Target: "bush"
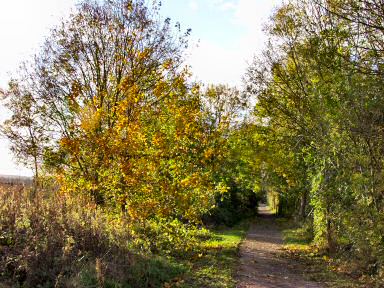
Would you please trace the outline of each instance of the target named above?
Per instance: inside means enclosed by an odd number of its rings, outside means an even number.
[[[211,238],[211,233],[204,228],[199,228],[193,225],[186,224],[176,219],[175,220],[159,219],[151,219],[153,220],[148,220],[143,224],[135,225],[133,229],[138,236],[136,239],[136,247],[141,247],[152,253],[186,257],[198,252],[201,241]]]

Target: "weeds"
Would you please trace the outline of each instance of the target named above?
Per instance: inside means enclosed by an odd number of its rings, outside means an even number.
[[[118,217],[96,206],[89,199],[69,196],[53,188],[41,189],[35,194],[29,190],[18,187],[0,189],[0,287],[11,287],[170,287],[234,287],[233,273],[237,259],[237,248],[245,232],[246,226],[240,225],[231,230],[223,230],[212,232],[205,229],[183,223],[177,220],[151,219],[143,223],[136,223],[126,217]]]
[[[305,273],[310,280],[328,284],[328,287],[339,288],[350,288],[354,287],[358,288],[367,287],[382,287],[384,283],[380,282],[380,277],[372,277],[365,273],[363,273],[362,266],[358,264],[358,259],[353,260],[351,257],[344,258],[340,252],[330,256],[325,249],[312,245],[313,234],[311,229],[308,225],[304,225],[298,228],[290,226],[292,227],[283,231],[284,240],[286,244],[284,248],[286,252],[285,257],[292,258],[300,262],[304,263],[307,268]]]
[[[235,287],[234,275],[238,262],[239,244],[244,237],[249,225],[247,221],[238,224],[231,229],[225,228],[214,231],[212,237],[201,244],[201,252],[193,259],[189,261],[191,269],[185,278],[185,283],[180,287],[197,288],[201,287],[214,288],[224,288]]]

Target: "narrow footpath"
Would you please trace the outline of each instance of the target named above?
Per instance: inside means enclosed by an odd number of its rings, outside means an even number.
[[[305,270],[301,263],[298,263],[293,260],[287,259],[281,256],[283,245],[281,230],[276,223],[275,219],[266,206],[260,206],[259,211],[260,217],[251,226],[246,238],[240,246],[240,264],[237,274],[237,279],[238,283],[237,288],[322,288],[323,286],[319,284],[305,280],[304,276]]]

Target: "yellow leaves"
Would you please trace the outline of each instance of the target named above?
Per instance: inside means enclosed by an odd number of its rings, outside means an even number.
[[[128,214],[130,217],[130,218],[134,220],[139,218],[137,213],[133,208],[132,210],[130,206],[128,209]]]
[[[122,100],[121,100],[117,103],[118,107],[118,112],[123,115],[126,114],[127,110],[134,107],[143,97],[144,96],[140,89],[139,85],[136,83],[132,82],[131,76],[127,76],[122,80],[118,86],[118,88],[120,91],[124,96]]]
[[[204,158],[207,159],[211,159],[214,155],[214,150],[212,148],[208,148],[204,153]]]
[[[200,86],[196,84],[191,88],[191,93],[197,95],[201,94],[200,93]]]
[[[119,83],[118,88],[120,90],[121,90],[125,91],[129,89],[131,83],[129,82],[131,81],[129,77],[126,77]]]
[[[137,177],[132,177],[130,173],[129,175],[124,175],[124,181],[128,188],[129,187],[134,187],[139,184],[139,179],[135,178]]]
[[[65,240],[65,244],[62,249],[64,254],[65,255],[69,255],[71,252],[74,246],[75,242],[75,241],[72,236],[67,236]]]
[[[164,69],[168,70],[169,69],[171,68],[173,64],[173,60],[171,59],[166,59],[168,60],[164,61],[163,65],[162,65]]]
[[[97,178],[97,188],[85,185],[93,181],[82,175],[83,185],[79,179],[78,186],[73,185],[72,190],[87,191],[96,191],[106,198],[119,211],[123,208],[131,220],[140,221],[153,216],[166,217],[181,217],[197,223],[200,216],[213,206],[214,193],[225,193],[225,187],[221,187],[216,191],[210,174],[203,159],[215,159],[219,153],[213,148],[208,148],[209,140],[207,136],[198,96],[200,88],[196,85],[191,88],[187,86],[185,79],[186,71],[171,79],[157,71],[149,77],[154,77],[150,87],[136,83],[130,75],[126,75],[113,91],[118,93],[118,99],[113,101],[113,95],[101,94],[96,95],[92,104],[83,108],[80,114],[80,125],[82,138],[79,146],[81,155],[94,175],[89,176]],[[151,51],[147,50],[138,54],[143,61]],[[63,145],[71,147],[74,143],[63,138]],[[164,63],[164,68],[170,68],[173,64],[171,59]],[[72,175],[73,180],[78,175]]]
[[[74,111],[75,111],[80,107],[76,99],[77,99],[81,92],[81,88],[80,84],[76,81],[72,83],[71,87],[71,91],[69,95],[68,96],[69,107]]]
[[[133,5],[132,1],[127,1],[126,5],[126,9],[131,12],[133,11]]]
[[[160,146],[161,142],[161,140],[155,136],[152,138],[152,144],[155,146]]]
[[[160,133],[159,132],[155,133],[152,137],[152,145],[159,148],[160,147],[164,145],[165,144],[164,141],[163,135]]]
[[[199,186],[200,180],[200,175],[197,173],[192,173],[194,174],[190,175],[182,180],[180,181],[180,185],[185,188],[193,188]]]
[[[230,187],[228,187],[225,183],[221,182],[217,184],[215,188],[215,189],[219,194],[223,194],[227,193],[230,189]]]
[[[81,128],[85,131],[92,131],[100,126],[102,117],[102,110],[100,109],[95,110],[95,109],[89,106],[85,106],[80,113]]]
[[[181,183],[181,186],[185,187],[189,185],[190,181],[190,178],[186,178],[182,180],[181,179],[180,185]]]
[[[139,51],[138,54],[138,60],[141,61],[145,60],[145,59],[149,58],[149,57],[151,54],[153,50],[153,49],[146,47],[143,51]]]
[[[153,187],[149,185],[144,185],[144,187],[140,190],[144,193],[142,194],[149,194],[153,191]]]
[[[148,197],[142,198],[141,198],[139,202],[138,199],[132,200],[134,199],[130,199],[128,206],[127,204],[128,210],[128,214],[132,220],[137,220],[141,221],[145,220],[151,216],[151,215],[155,215],[162,216],[159,212],[158,201],[152,197],[153,198],[146,196]]]
[[[154,90],[154,95],[158,98],[159,98],[163,95],[165,91],[167,91],[168,86],[166,82],[162,81],[159,81],[156,85],[156,86]]]

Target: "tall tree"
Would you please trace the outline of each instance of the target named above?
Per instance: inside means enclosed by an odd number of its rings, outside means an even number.
[[[298,0],[292,1],[278,9],[268,27],[271,45],[260,61],[255,61],[248,71],[248,86],[250,92],[257,95],[256,115],[265,137],[266,145],[274,156],[266,159],[272,170],[267,172],[271,175],[278,174],[287,179],[282,195],[291,195],[294,202],[298,202],[299,195],[308,197],[314,212],[313,222],[315,230],[316,241],[325,243],[332,251],[341,242],[346,241],[355,248],[356,254],[363,254],[368,261],[378,261],[382,256],[377,240],[382,239],[383,227],[374,225],[380,221],[383,209],[381,176],[383,172],[381,151],[383,142],[381,133],[383,104],[381,71],[382,55],[379,48],[382,43],[380,28],[380,12],[367,10],[378,1],[314,1]],[[270,178],[271,183],[281,183],[279,178]],[[272,139],[278,139],[278,145],[274,145]],[[296,185],[288,185],[295,178]],[[368,245],[366,241],[376,244]]]
[[[175,217],[195,221],[212,206],[214,186],[211,176],[212,157],[208,154],[220,148],[213,145],[204,118],[199,88],[188,82],[189,72],[183,65],[183,51],[187,44],[188,29],[183,35],[179,30],[174,31],[169,18],[161,22],[158,12],[159,5],[147,6],[144,0],[115,0],[111,1],[85,1],[80,4],[77,11],[60,26],[53,30],[43,49],[29,69],[24,69],[22,79],[17,80],[33,98],[32,106],[51,141],[49,146],[44,150],[44,165],[59,175],[62,189],[76,193],[89,193],[98,204],[107,205],[138,220],[144,220],[150,217]]]

